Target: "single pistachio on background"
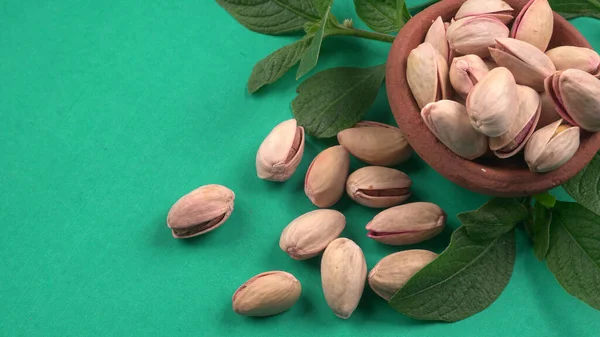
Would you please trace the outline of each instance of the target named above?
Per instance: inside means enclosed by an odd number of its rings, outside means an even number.
[[[511,125],[515,115],[517,106],[517,92],[515,80],[511,72],[507,69],[503,67],[499,67],[492,70],[474,86],[467,98],[466,105],[467,111],[473,127],[478,131],[490,137],[498,137],[507,132]]]
[[[561,119],[535,132],[528,142],[525,148],[525,160],[531,171],[536,172],[548,172],[556,169],[563,165],[571,159],[579,148],[580,142],[580,128],[566,124],[561,126],[563,120]]]
[[[518,103],[516,115],[508,132],[498,137],[490,138],[490,148],[498,158],[508,158],[518,153],[525,145],[535,130],[541,114],[541,102],[540,95],[534,90],[526,86],[517,85],[517,97]]]
[[[281,249],[294,259],[299,260],[303,260],[311,258],[319,254],[326,248],[329,243],[338,237],[345,227],[346,219],[344,215],[336,210],[324,209],[312,211],[302,215],[291,222],[283,231],[280,237],[279,245]]]
[[[426,35],[425,40],[426,43],[430,43],[444,58],[448,63],[450,59],[450,50],[446,34],[447,28],[441,17],[438,17],[433,23],[429,29]]]
[[[490,47],[490,54],[497,64],[510,70],[518,84],[529,86],[539,92],[544,91],[544,80],[556,71],[555,67],[550,58],[536,47],[526,42],[510,38],[497,39],[496,47]]]
[[[440,207],[432,203],[424,202],[416,202],[390,208],[383,211],[378,214],[367,224],[366,228],[368,232],[367,236],[379,242],[390,245],[406,245],[418,243],[432,238],[442,232],[445,226],[446,220],[446,214]]]
[[[484,61],[478,55],[465,55],[467,56],[457,57],[453,59],[449,72],[449,78],[453,88],[461,97],[466,98],[474,86],[482,78],[490,71]]]
[[[321,275],[323,292],[327,303],[336,316],[345,319],[349,318],[358,305],[363,293],[367,271],[366,261],[363,253],[360,247],[350,239],[344,238],[338,238],[330,243],[324,251],[321,262]]]
[[[412,182],[410,178],[404,173],[398,170],[390,168],[377,166],[368,166],[357,170],[348,177],[346,184],[346,192],[353,200],[364,206],[375,208],[385,208],[400,204],[409,198],[411,194],[410,189]]]
[[[167,226],[171,228],[173,237],[178,238],[189,238],[210,232],[223,224],[229,217],[233,211],[235,195],[233,191],[224,186],[213,184],[202,186],[192,191],[179,199],[171,208],[167,217]]]
[[[429,43],[425,42],[420,45],[409,53],[407,64],[407,81],[412,93],[420,108],[424,107],[426,104],[450,97],[451,91],[448,76],[448,65],[446,59]]]
[[[600,79],[600,55],[595,51],[589,48],[570,46],[560,46],[547,51],[546,54],[551,60],[557,70],[575,69],[579,69],[589,73]]]
[[[461,55],[474,54],[481,57],[486,57],[490,55],[488,48],[494,45],[496,39],[508,37],[509,33],[508,27],[498,19],[491,16],[474,16],[457,20],[450,25],[447,31],[447,36],[450,47],[455,53]]]
[[[304,150],[304,143],[305,139],[303,127],[297,125],[296,119],[290,119],[279,124],[272,130],[259,147],[256,158],[256,166],[258,178],[274,181],[285,181],[294,173],[302,158]]]
[[[466,0],[461,6],[454,17],[457,20],[469,17],[484,15],[494,17],[506,24],[513,20],[512,14],[514,9],[510,5],[503,1],[499,0]]]
[[[545,83],[547,92],[551,98],[559,115],[569,123],[587,131],[594,132],[600,131],[600,81],[592,75],[584,71],[577,69],[567,69],[569,70],[559,71],[546,79]]]
[[[316,156],[309,167],[305,177],[305,183],[304,187],[305,193],[314,205],[321,208],[326,208],[335,204],[343,195],[346,178],[349,170],[349,152],[343,147],[338,145],[326,149]]]
[[[486,153],[488,149],[488,138],[483,134],[476,131],[471,124],[465,107],[457,102],[446,100],[442,100],[437,102],[431,103],[424,107],[421,112],[421,116],[425,124],[436,137],[453,152],[462,157],[471,160],[479,157]]]
[[[541,101],[541,113],[539,121],[536,127],[536,130],[544,127],[560,119],[561,118],[556,109],[553,101],[551,97],[547,92],[542,92],[544,93],[540,93]]]
[[[367,121],[358,122],[353,128],[346,129],[339,132],[337,136],[338,142],[353,155],[360,160],[371,165],[388,166],[394,166],[407,160],[412,155],[412,149],[405,137],[399,129],[395,127],[377,122]]]
[[[232,299],[232,306],[234,311],[239,314],[245,316],[255,316],[259,317],[275,315],[284,312],[294,305],[300,296],[302,290],[300,282],[291,274],[283,271],[270,271],[256,275],[247,281],[234,292]]]
[[[427,250],[414,249],[399,252],[388,255],[379,261],[368,274],[368,282],[373,291],[378,295],[387,301],[411,278],[419,271],[428,264],[437,258],[437,254]]]
[[[536,47],[543,52],[546,50],[553,34],[553,27],[554,19],[553,12],[550,5],[547,0],[530,0],[523,8],[515,20],[511,30],[511,37],[528,43]]]

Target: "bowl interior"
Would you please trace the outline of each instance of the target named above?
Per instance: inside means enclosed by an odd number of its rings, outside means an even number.
[[[447,23],[465,0],[445,0],[429,7],[411,19],[398,34],[388,57],[386,83],[388,97],[393,114],[399,126],[418,155],[440,174],[457,184],[472,191],[488,195],[510,197],[526,196],[546,191],[558,186],[578,173],[590,161],[600,148],[600,133],[582,133],[581,146],[573,158],[559,169],[546,173],[533,173],[527,168],[522,153],[508,159],[499,159],[494,156],[485,156],[472,162],[456,155],[435,138],[420,118],[420,110],[412,95],[406,79],[406,66],[409,53],[424,41],[425,36],[432,22],[440,15]],[[548,49],[563,45],[570,45],[591,48],[586,39],[567,21],[555,13],[553,36]],[[515,9],[513,16],[517,16],[528,0],[504,0]]]

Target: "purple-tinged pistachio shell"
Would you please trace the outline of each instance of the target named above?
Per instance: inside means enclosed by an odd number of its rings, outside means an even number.
[[[514,19],[512,14],[514,10],[509,4],[501,0],[466,0],[461,6],[454,17],[457,20],[467,17],[485,15],[494,17],[507,24]]]
[[[461,97],[466,98],[472,89],[489,71],[488,67],[485,63],[478,55],[468,55],[454,58],[451,65],[449,73],[450,82],[455,90]]]
[[[563,120],[561,119],[535,132],[529,140],[525,148],[525,160],[531,171],[545,173],[557,169],[569,161],[574,155],[578,149],[580,144],[580,128],[566,124],[561,126]]]
[[[411,194],[410,189],[412,181],[406,174],[398,170],[386,167],[372,166],[368,166],[357,170],[348,177],[346,184],[346,192],[353,200],[364,206],[375,208],[385,208],[400,204],[409,198]]]
[[[540,118],[541,104],[540,95],[534,90],[525,86],[517,85],[517,91],[518,103],[517,112],[509,131],[501,136],[490,139],[490,148],[498,158],[508,158],[518,153],[524,146],[533,133]]]
[[[577,69],[567,69],[569,70],[559,71],[547,78],[545,82],[546,90],[554,103],[557,113],[570,124],[577,126],[587,131],[594,132],[600,131],[600,81],[592,75],[584,71]]]
[[[561,46],[547,51],[546,54],[551,60],[555,66],[556,70],[579,69],[589,73],[600,79],[600,55],[594,50],[587,48],[571,46]]]
[[[440,207],[432,203],[424,202],[416,202],[390,208],[379,213],[367,224],[366,229],[369,231],[367,236],[379,242],[390,245],[406,245],[418,243],[432,238],[442,232],[445,226],[446,220],[446,214]]]
[[[488,48],[495,45],[496,39],[508,37],[509,33],[508,27],[497,18],[490,16],[474,16],[457,20],[450,25],[447,31],[447,36],[450,47],[455,55],[461,55],[474,54],[483,58],[490,55]]]
[[[420,109],[428,103],[451,97],[451,91],[448,76],[448,65],[446,60],[435,48],[431,43],[423,43],[409,53],[407,64],[407,81],[412,93]]]
[[[530,0],[523,8],[515,20],[511,32],[511,37],[528,43],[536,47],[543,52],[546,50],[551,39],[553,32],[554,21],[553,12],[547,0]]]
[[[269,271],[257,275],[248,280],[236,290],[232,298],[232,308],[238,315],[260,317],[275,315],[286,311],[296,303],[301,294],[302,288],[300,283],[292,274],[282,271]]]
[[[548,56],[534,46],[526,42],[510,38],[497,39],[496,47],[490,47],[490,51],[491,55],[497,64],[510,70],[518,84],[529,86],[539,92],[544,91],[544,80],[556,71],[554,65]]]

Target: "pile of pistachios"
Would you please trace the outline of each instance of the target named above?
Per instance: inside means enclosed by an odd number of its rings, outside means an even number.
[[[432,238],[442,231],[446,222],[446,213],[434,203],[417,202],[400,205],[410,197],[411,179],[403,172],[388,167],[404,162],[411,156],[412,149],[398,128],[376,122],[364,121],[338,133],[338,145],[327,148],[314,158],[306,173],[304,189],[308,198],[318,209],[299,216],[285,227],[279,237],[279,247],[294,260],[306,260],[322,254],[321,269],[322,288],[325,300],[336,316],[347,320],[357,307],[362,295],[367,277],[367,267],[365,257],[360,247],[350,239],[339,237],[346,226],[346,217],[337,210],[328,209],[341,199],[345,191],[350,198],[367,207],[385,208],[366,225],[367,236],[381,243],[391,245],[410,245]],[[222,185],[205,185],[184,196],[173,205],[167,217],[167,224],[175,238],[183,239],[205,234],[221,226],[230,216],[234,207],[235,193]],[[233,310],[241,316],[266,316],[278,314],[292,307],[301,295],[301,283],[290,273],[276,270],[261,273],[251,278],[236,290],[232,299]],[[304,130],[294,118],[278,124],[261,143],[256,156],[257,177],[276,182],[286,181],[294,174],[304,154],[305,138]],[[368,274],[368,283],[375,292],[387,301],[417,272],[437,257],[435,253],[424,250],[407,250],[384,257]],[[369,165],[349,174],[350,154]]]
[[[579,148],[581,131],[600,132],[600,56],[594,50],[572,46],[562,46],[546,51],[553,34],[554,19],[552,10],[547,0],[530,0],[513,21],[513,9],[502,0],[466,0],[449,24],[438,17],[428,31],[424,42],[411,52],[407,61],[407,81],[421,112],[422,119],[431,132],[451,151],[466,159],[472,160],[491,153],[499,158],[513,157],[524,149],[524,159],[532,172],[545,172],[555,170],[570,160]]]

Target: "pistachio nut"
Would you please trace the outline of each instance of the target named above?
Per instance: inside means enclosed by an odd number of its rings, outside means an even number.
[[[300,282],[291,274],[283,271],[270,271],[256,275],[247,281],[234,292],[232,299],[232,306],[234,311],[239,314],[245,316],[255,316],[259,317],[275,315],[284,312],[294,305],[300,296],[302,290]]]
[[[600,55],[594,50],[587,48],[571,46],[560,46],[547,51],[546,54],[551,60],[557,70],[575,69],[579,69],[589,73],[600,79]]]
[[[497,18],[490,16],[473,16],[457,20],[450,25],[447,31],[447,36],[450,48],[457,54],[463,55],[474,54],[483,58],[490,55],[488,48],[494,45],[496,39],[509,37],[509,28]]]
[[[421,116],[425,124],[436,137],[453,152],[462,157],[471,160],[479,157],[488,151],[488,138],[483,134],[476,131],[471,124],[465,107],[457,102],[446,100],[442,100],[437,102],[426,105],[421,112]]]
[[[535,130],[540,117],[541,109],[541,102],[540,95],[534,90],[526,86],[517,85],[517,99],[518,103],[516,115],[508,132],[498,137],[490,138],[490,148],[498,158],[508,158],[518,153],[525,145]]]
[[[281,249],[294,259],[299,260],[303,260],[311,258],[319,254],[326,248],[329,243],[338,237],[345,227],[346,219],[344,215],[336,210],[324,209],[312,211],[302,215],[291,222],[283,231],[280,237],[279,245]]]
[[[544,93],[540,93],[541,101],[541,113],[539,121],[536,127],[536,130],[544,127],[560,119],[561,118],[556,109],[553,101],[551,97],[547,92],[542,92]]]
[[[337,203],[343,194],[345,182],[349,169],[349,152],[343,147],[338,145],[326,149],[314,158],[306,173],[304,189],[305,193],[314,205],[321,208],[327,208]]]
[[[566,124],[562,125],[563,120],[561,119],[537,131],[532,135],[525,148],[525,160],[531,171],[536,172],[548,172],[556,169],[563,165],[571,159],[579,148],[580,142],[580,128]]]
[[[467,111],[473,127],[478,131],[490,137],[496,137],[500,136],[508,131],[511,125],[515,115],[517,106],[517,92],[515,80],[511,72],[507,69],[503,67],[499,67],[492,70],[476,84],[467,97],[466,105]]]
[[[528,43],[536,47],[543,52],[546,50],[553,34],[553,25],[554,21],[553,12],[550,5],[547,0],[530,0],[523,8],[515,20],[511,30],[511,37]]]
[[[513,18],[512,14],[513,12],[513,8],[505,2],[500,0],[466,0],[461,6],[454,17],[457,20],[469,17],[485,15],[495,17],[507,25]]]
[[[366,228],[368,232],[367,236],[382,243],[390,245],[406,245],[418,243],[432,238],[442,232],[445,226],[446,220],[446,214],[440,207],[432,203],[424,202],[416,202],[390,208],[383,211],[378,214],[367,224]]]
[[[339,132],[337,136],[338,142],[353,155],[360,160],[371,165],[390,166],[396,165],[405,161],[412,155],[412,149],[405,137],[399,129],[395,127],[377,122],[367,121],[358,122],[353,128],[346,129]]]
[[[568,123],[579,127],[587,131],[594,132],[600,131],[600,81],[592,75],[584,71],[577,69],[567,69],[569,70],[560,71],[547,78],[545,82],[546,87],[546,91],[550,96],[555,105],[556,110],[561,117],[565,119]]]
[[[274,181],[285,181],[294,173],[302,158],[304,150],[304,131],[303,127],[297,125],[296,119],[290,119],[279,124],[272,130],[259,147],[256,158],[256,166],[258,178]]]
[[[426,43],[430,43],[444,58],[446,61],[450,61],[450,51],[447,38],[446,33],[447,28],[441,17],[438,17],[433,23],[429,29],[426,35],[425,40]]]
[[[413,276],[424,267],[437,258],[437,254],[427,250],[415,249],[398,252],[388,255],[379,261],[368,274],[368,282],[373,291],[378,295],[388,302],[394,294]]]
[[[363,252],[359,246],[351,240],[346,238],[338,238],[331,242],[324,251],[321,262],[321,275],[323,292],[327,303],[336,316],[345,319],[349,318],[358,305],[363,293],[367,271],[366,261]]]
[[[167,225],[172,231],[173,238],[189,238],[210,232],[223,224],[229,217],[233,211],[235,194],[229,188],[219,185],[211,184],[197,188],[179,199],[171,208],[167,217]]]
[[[461,97],[466,98],[476,83],[490,71],[484,61],[478,55],[465,55],[467,56],[457,57],[453,59],[449,72],[449,76],[452,86]]]
[[[491,70],[498,67],[498,63],[497,65],[494,60],[490,57],[483,59],[484,62],[488,68],[488,70]]]
[[[536,47],[526,42],[510,38],[497,39],[496,47],[490,47],[490,54],[498,65],[509,69],[512,73],[517,83],[528,86],[539,92],[544,91],[544,79],[556,71],[555,67],[550,58]]]
[[[346,192],[353,200],[364,206],[375,208],[385,208],[400,204],[409,198],[411,194],[410,189],[412,182],[410,178],[404,173],[395,169],[377,166],[368,166],[357,170],[348,177],[346,184]]]
[[[426,42],[413,49],[408,57],[407,64],[407,81],[412,93],[420,108],[424,107],[426,104],[450,97],[451,93],[450,85],[448,79],[448,65],[446,59],[438,52],[432,44]]]

